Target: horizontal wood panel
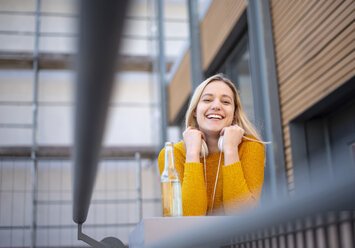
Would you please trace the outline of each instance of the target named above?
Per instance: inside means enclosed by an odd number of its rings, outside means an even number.
[[[292,168],[288,169],[286,171],[288,186],[290,191],[294,189],[294,172]]]
[[[293,176],[293,170],[292,169],[288,169],[287,168],[286,173],[289,178],[292,176]]]
[[[337,12],[334,12],[331,16],[330,20],[322,23],[319,28],[316,29],[313,34],[307,37],[306,41],[301,44],[291,52],[287,58],[279,64],[279,68],[280,72],[279,77],[280,81],[284,81],[294,73],[307,62],[320,52],[325,47],[337,36],[354,20],[354,16],[350,14],[355,10],[355,2],[351,6],[351,8],[344,7],[344,14],[342,17],[335,19]]]
[[[287,163],[286,164],[286,168],[289,169],[293,167],[291,166],[292,158],[291,147],[289,147],[285,149],[285,159]]]
[[[181,62],[168,87],[167,94],[167,98],[169,102],[168,111],[168,118],[169,124],[173,122],[181,109],[188,99],[192,88],[191,83],[190,59],[190,51],[188,50],[185,54]]]
[[[346,57],[339,63],[335,65],[329,71],[307,88],[307,94],[300,94],[296,96],[286,104],[281,107],[283,113],[284,121],[283,123],[287,123],[300,114],[334,90],[345,82],[349,79],[354,75],[355,67],[355,52]]]
[[[203,62],[203,69],[206,70],[211,63],[214,58],[235,25],[246,8],[247,4],[246,0],[214,0],[209,9],[201,23],[201,41]]]
[[[290,191],[293,190],[294,190],[294,181],[293,170],[291,173],[286,176],[288,176],[287,179],[288,187]]]
[[[284,146],[285,148],[290,147],[290,136],[289,127],[287,124],[283,129],[284,142]]]
[[[278,62],[281,64],[289,54],[293,52],[295,49],[300,47],[301,45],[309,40],[310,36],[314,37],[314,33],[317,28],[338,5],[336,2],[329,1],[324,4],[315,5],[310,11],[306,13],[296,26],[291,29],[288,33],[284,34],[282,33],[277,36],[276,35],[278,32],[275,31],[275,44],[277,52]]]
[[[288,16],[287,15],[289,11],[290,6],[292,6],[292,1],[282,1],[274,6],[273,7],[273,2],[276,2],[272,0],[271,7],[274,11],[271,14],[273,19],[276,23],[280,23],[280,20],[286,16]]]
[[[294,188],[294,177],[292,163],[292,150],[290,138],[289,122],[340,86],[355,74],[355,26],[354,22],[355,16],[355,2],[350,0],[346,1],[285,1],[271,0],[271,12],[274,36],[274,41],[279,87],[286,165],[288,186],[291,193]]]
[[[351,53],[354,48],[355,37],[354,33],[355,23],[350,26],[330,44],[313,59],[306,63],[304,67],[301,67],[299,71],[293,75],[286,81],[280,81],[280,96],[281,104],[284,105],[285,104],[296,95],[300,94],[302,90],[310,84],[315,81],[323,74],[329,70],[332,65],[327,61],[331,60],[335,63],[337,63],[347,54]]]
[[[290,34],[292,34],[292,32],[295,28],[295,27],[304,17],[307,13],[309,9],[311,9],[313,5],[312,4],[308,4],[307,1],[295,1],[297,2],[293,2],[289,9],[287,9],[286,13],[277,20],[280,24],[279,28],[277,29],[277,33],[275,33],[275,41],[276,41],[278,45],[282,39],[286,36]]]
[[[319,15],[321,15],[330,7],[328,6],[334,4],[332,5],[336,6],[337,2],[328,1],[323,3],[318,1],[312,3],[305,6],[304,11],[298,16],[294,26],[287,27],[283,28],[282,22],[279,23],[277,29],[274,31],[275,37],[274,36],[276,48],[277,46],[277,51],[279,54],[285,51],[281,47],[286,45],[286,49],[291,48],[287,46],[288,45],[296,45],[300,42],[312,32],[312,28],[316,26],[310,26],[309,23],[315,24]],[[280,56],[279,58],[280,60],[284,57]],[[290,49],[286,51],[293,51]],[[301,1],[304,3],[306,1]],[[331,9],[327,11],[331,11]]]

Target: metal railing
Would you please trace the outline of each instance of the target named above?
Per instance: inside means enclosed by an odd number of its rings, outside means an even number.
[[[71,168],[69,158],[37,158],[38,174],[38,180],[36,190],[36,224],[33,228],[36,234],[35,241],[31,241],[31,211],[31,169],[32,163],[30,157],[0,157],[0,237],[0,247],[28,247],[34,243],[38,247],[81,246],[82,242],[76,239],[77,226],[72,221],[72,197],[71,182]],[[142,199],[141,177],[142,159],[138,152],[134,157],[101,159],[100,165],[101,169],[98,175],[102,181],[98,182],[91,203],[91,212],[88,220],[84,227],[91,235],[98,236],[103,232],[113,235],[117,230],[121,230],[128,235],[129,231],[139,222],[143,215],[141,206],[146,203],[156,202],[156,199]],[[111,216],[109,222],[104,217]],[[100,214],[104,209],[105,215]],[[126,239],[125,235],[120,236]]]
[[[166,247],[166,243],[171,247],[226,247],[289,248],[324,248],[350,248],[355,246],[355,180],[353,176],[343,179],[334,183],[326,182],[322,182],[319,184],[322,189],[315,190],[311,192],[306,192],[301,195],[297,195],[290,199],[282,200],[272,203],[262,205],[254,211],[249,212],[221,219],[211,219],[210,223],[192,228],[187,227],[184,231],[174,235],[166,236],[162,235],[161,239],[148,247]]]

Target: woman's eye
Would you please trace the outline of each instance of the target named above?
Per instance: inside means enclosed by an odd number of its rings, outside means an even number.
[[[208,99],[204,99],[201,101],[206,102],[210,102],[212,100]]]
[[[224,100],[226,101],[222,101],[224,105],[225,104],[230,104],[230,101]]]

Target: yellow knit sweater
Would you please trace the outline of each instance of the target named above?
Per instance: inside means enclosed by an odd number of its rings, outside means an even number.
[[[244,140],[239,146],[239,161],[230,165],[224,166],[224,157],[222,152],[221,162],[212,214],[217,215],[232,214],[244,209],[249,209],[257,204],[261,193],[264,175],[264,148],[262,144],[252,141]],[[183,142],[178,142],[174,147],[175,166],[180,175],[182,187],[182,204],[184,216],[201,215],[210,215],[214,188],[220,154],[219,152],[206,156],[206,168],[207,190],[206,188],[203,161],[202,157],[199,163],[185,163],[186,155]],[[161,150],[158,159],[160,174],[164,171],[164,159],[165,149]]]

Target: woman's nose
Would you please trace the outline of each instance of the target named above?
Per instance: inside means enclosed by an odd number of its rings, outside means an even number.
[[[213,101],[212,104],[211,109],[216,110],[220,110],[221,108],[221,103],[217,100]]]

